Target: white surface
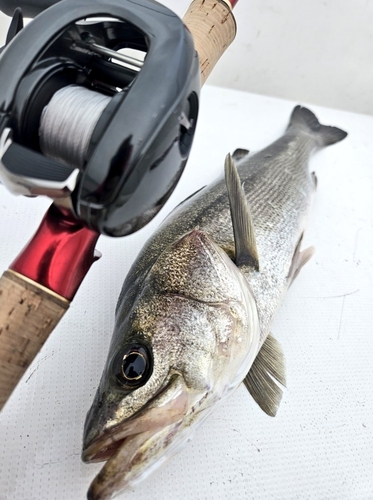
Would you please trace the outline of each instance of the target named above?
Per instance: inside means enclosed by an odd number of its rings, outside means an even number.
[[[234,10],[238,28],[237,37],[210,77],[209,83],[215,85],[268,95],[314,103],[330,107],[365,113],[373,114],[373,95],[372,91],[373,71],[372,55],[373,51],[372,27],[373,23],[373,2],[368,0],[314,0],[310,1],[288,0],[240,0]],[[163,0],[162,2],[182,17],[191,0]],[[4,34],[7,23],[0,18],[0,28]]]
[[[304,245],[314,244],[317,252],[291,288],[275,320],[272,331],[283,345],[287,361],[288,384],[278,416],[274,420],[262,413],[242,386],[198,431],[192,442],[167,466],[140,486],[120,496],[121,500],[208,499],[368,499],[373,499],[373,338],[372,334],[373,228],[373,164],[373,118],[334,110],[312,107],[322,122],[339,126],[350,133],[346,141],[317,153],[312,159],[311,168],[317,172],[319,186]],[[132,236],[116,240],[102,237],[97,245],[104,255],[89,272],[70,309],[39,354],[0,416],[0,500],[83,500],[89,484],[101,465],[84,465],[80,460],[82,432],[85,415],[91,404],[105,360],[113,325],[114,309],[121,285],[131,263],[147,238],[171,208],[196,189],[208,183],[222,171],[224,155],[239,146],[257,151],[279,137],[286,127],[294,103],[206,86],[203,92],[200,119],[193,151],[185,173],[166,208],[149,226]],[[12,197],[0,185],[0,269],[5,269],[35,230],[48,204],[47,200]]]

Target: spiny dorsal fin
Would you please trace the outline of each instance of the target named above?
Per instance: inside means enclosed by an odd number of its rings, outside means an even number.
[[[188,201],[193,197],[202,191],[206,186],[206,185],[198,189],[194,192],[188,196],[177,205],[174,208],[165,218],[164,221],[172,216],[176,210],[180,208],[182,205]]]
[[[246,199],[235,164],[230,154],[228,154],[225,161],[225,179],[228,192],[235,244],[235,262],[237,266],[245,265],[252,266],[259,271],[259,263],[258,254],[251,214]]]
[[[253,398],[264,412],[271,416],[275,416],[279,407],[282,397],[283,392],[278,383],[285,387],[286,385],[286,379],[285,360],[281,345],[271,334],[269,334],[258,354],[249,372],[244,379],[244,383]]]
[[[233,152],[232,157],[234,161],[238,161],[247,156],[248,154],[249,156],[249,150],[241,148],[238,148]]]
[[[300,249],[303,237],[303,232],[300,238],[295,249],[291,265],[288,273],[289,285],[290,286],[298,275],[303,266],[308,262],[315,252],[315,248],[313,246],[309,247],[302,251]]]

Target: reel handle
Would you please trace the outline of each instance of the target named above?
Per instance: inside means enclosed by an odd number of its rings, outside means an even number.
[[[9,16],[12,16],[16,8],[20,7],[24,16],[28,18],[32,18],[36,17],[39,13],[60,1],[61,0],[4,0],[0,0],[0,11]]]
[[[68,300],[33,281],[13,271],[7,270],[0,279],[0,295],[1,299],[0,318],[0,336],[1,340],[0,359],[0,411],[30,364],[62,317],[68,308],[70,303]]]

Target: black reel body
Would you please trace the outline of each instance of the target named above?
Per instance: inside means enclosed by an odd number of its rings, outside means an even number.
[[[113,236],[121,236],[134,232],[149,222],[164,204],[177,184],[190,152],[197,120],[199,101],[199,64],[191,35],[177,16],[165,7],[151,0],[82,0],[78,1],[64,0],[41,13],[20,32],[3,51],[0,61],[0,179],[12,192],[28,195],[45,194],[55,199],[68,200],[76,216],[98,232]],[[60,90],[81,87],[94,95],[99,94],[107,98],[107,104],[95,123],[78,164],[72,164],[61,154],[48,155],[43,149],[41,137],[44,132],[41,123],[43,114]],[[129,49],[145,56],[145,60],[134,59],[125,53]],[[80,125],[85,128],[88,115]]]

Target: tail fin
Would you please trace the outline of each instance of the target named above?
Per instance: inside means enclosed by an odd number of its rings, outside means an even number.
[[[298,105],[293,110],[288,128],[300,128],[314,136],[317,142],[320,147],[327,146],[338,142],[342,140],[347,136],[346,132],[338,128],[329,126],[325,126],[320,123],[315,115],[308,109]]]

